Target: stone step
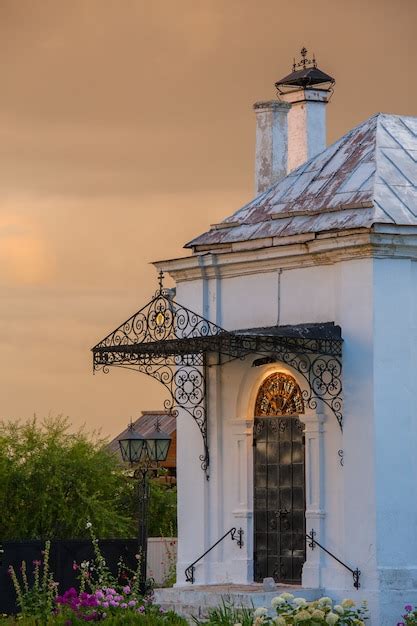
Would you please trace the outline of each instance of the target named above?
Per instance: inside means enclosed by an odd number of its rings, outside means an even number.
[[[221,606],[222,602],[227,602],[238,608],[264,607],[271,610],[271,600],[278,595],[285,592],[291,593],[295,596],[311,600],[319,597],[323,594],[321,589],[308,589],[297,586],[281,585],[277,584],[275,589],[271,591],[265,591],[262,584],[244,585],[200,585],[155,589],[155,603],[159,605],[166,610],[173,610],[177,613],[189,619],[194,616],[199,619],[207,618],[209,609]]]

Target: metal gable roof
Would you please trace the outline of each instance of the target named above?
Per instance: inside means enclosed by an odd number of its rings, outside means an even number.
[[[171,411],[161,410],[159,411],[143,411],[141,416],[133,421],[133,427],[134,431],[145,437],[150,435],[154,431],[156,423],[158,420],[161,430],[171,436],[176,430],[176,416]],[[118,441],[128,434],[128,428],[126,428],[108,444],[108,448],[111,452],[118,453],[119,451],[119,445]]]
[[[377,114],[350,131],[332,145],[293,171],[287,176],[220,223],[185,245],[189,248],[208,248],[228,243],[250,241],[258,239],[355,228],[369,228],[376,223],[386,223],[402,225],[417,224],[417,118],[383,114]]]

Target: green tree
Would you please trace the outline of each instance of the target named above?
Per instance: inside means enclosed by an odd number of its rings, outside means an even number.
[[[106,450],[106,441],[95,435],[89,435],[82,430],[75,433],[70,433],[70,424],[67,418],[60,417],[47,419],[40,423],[36,418],[24,423],[0,422],[0,536],[1,540],[80,538],[87,537],[86,521],[91,520],[98,538],[135,537],[137,530],[133,515],[135,496],[134,484],[125,474],[116,457]]]
[[[148,534],[151,537],[177,537],[177,491],[175,486],[159,482],[155,480],[150,483],[149,521]]]

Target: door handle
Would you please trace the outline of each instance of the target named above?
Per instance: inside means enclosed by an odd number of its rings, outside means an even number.
[[[276,517],[279,518],[282,516],[287,516],[290,512],[289,510],[285,509],[280,509],[276,511]]]

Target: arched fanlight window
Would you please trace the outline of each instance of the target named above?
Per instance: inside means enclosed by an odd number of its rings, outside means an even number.
[[[259,390],[256,401],[255,408],[255,416],[260,417],[291,415],[304,414],[304,403],[301,390],[294,377],[288,374],[280,372],[276,372],[266,378]]]

